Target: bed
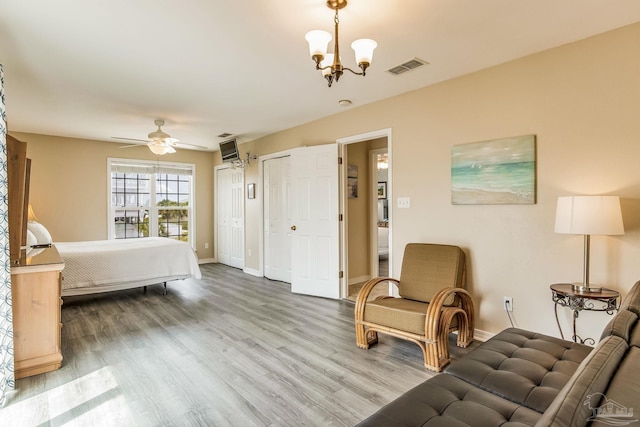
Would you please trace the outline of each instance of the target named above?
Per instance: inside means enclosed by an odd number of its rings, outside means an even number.
[[[65,265],[63,272],[62,296],[82,295],[134,288],[163,283],[166,291],[166,282],[193,277],[197,279],[202,278],[196,255],[188,243],[167,238],[150,237],[148,238],[74,242],[58,242],[54,244],[64,261]]]

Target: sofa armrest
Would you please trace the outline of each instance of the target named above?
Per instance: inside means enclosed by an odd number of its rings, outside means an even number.
[[[592,396],[600,396],[604,393],[617,370],[623,358],[629,347],[625,340],[616,336],[609,336],[602,340],[598,345],[580,365],[570,380],[555,398],[536,425],[540,427],[579,427],[586,426],[593,413],[593,408],[599,406],[599,402],[591,402]]]

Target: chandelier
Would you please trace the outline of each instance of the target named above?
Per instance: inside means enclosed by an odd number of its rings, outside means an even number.
[[[323,75],[328,82],[328,86],[331,87],[332,83],[339,80],[345,70],[347,70],[354,74],[365,76],[366,70],[371,63],[374,49],[378,46],[374,40],[368,39],[359,39],[353,42],[351,45],[355,52],[356,61],[362,72],[357,72],[342,65],[340,57],[338,33],[339,22],[338,11],[347,6],[347,0],[327,0],[327,5],[330,9],[335,10],[335,16],[334,18],[335,28],[334,54],[327,54],[328,43],[331,41],[332,37],[330,33],[322,30],[311,30],[304,36],[308,43],[311,57],[316,62],[316,70],[321,70]]]

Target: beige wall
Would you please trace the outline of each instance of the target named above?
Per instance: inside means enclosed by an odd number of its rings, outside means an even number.
[[[268,154],[299,146],[334,143],[337,139],[391,127],[392,185],[393,272],[399,276],[403,246],[411,241],[452,243],[462,246],[468,255],[469,285],[478,309],[477,328],[495,333],[509,324],[502,307],[502,296],[514,297],[514,319],[517,326],[557,335],[549,289],[551,283],[581,280],[582,263],[582,237],[552,233],[557,196],[575,194],[620,194],[626,231],[624,236],[592,238],[592,281],[626,292],[640,276],[640,170],[637,163],[640,156],[640,55],[636,54],[640,39],[640,23],[393,98],[360,107],[240,145],[241,153]],[[29,154],[34,160],[31,199],[42,222],[48,225],[56,240],[102,239],[106,237],[106,158],[126,156],[115,144],[62,138],[14,134],[30,143]],[[537,204],[520,206],[453,206],[450,202],[450,152],[452,145],[525,134],[537,134]],[[219,155],[182,150],[168,159],[197,164],[197,245],[200,259],[214,256],[212,250],[203,250],[205,241],[213,248],[213,165],[220,163]],[[246,201],[246,268],[259,270],[259,199]],[[579,320],[579,334],[596,336],[608,318],[603,313],[583,313]],[[246,170],[245,183],[258,182],[257,161]],[[154,159],[145,148],[129,150],[127,157]],[[397,197],[411,197],[411,209],[396,209]],[[571,317],[561,308],[561,319],[566,328]],[[349,85],[349,77],[339,84]]]
[[[394,271],[399,276],[402,251],[406,243],[414,241],[451,243],[462,246],[468,255],[468,286],[477,305],[479,329],[495,332],[509,325],[502,307],[502,296],[514,297],[514,319],[517,326],[557,335],[549,286],[553,282],[580,281],[582,269],[582,237],[553,233],[556,200],[557,196],[575,194],[613,194],[621,196],[626,232],[624,236],[592,238],[592,281],[626,292],[640,276],[640,171],[638,164],[640,153],[640,57],[636,52],[640,41],[640,23],[399,96],[351,110],[275,134],[241,146],[242,150],[261,155],[299,146],[331,143],[337,139],[385,128],[392,128],[392,168],[394,200],[390,201],[392,212]],[[533,205],[486,206],[452,206],[450,200],[450,152],[453,145],[526,134],[537,134],[537,203]],[[608,318],[603,313],[583,313],[579,320],[579,333],[597,336]],[[247,267],[258,269],[258,235],[247,233],[246,246],[254,256],[247,258]],[[259,208],[247,207],[247,224],[258,224]],[[411,197],[411,209],[395,208],[397,197]],[[256,166],[248,170],[249,182],[258,178]],[[560,309],[561,319],[567,327],[570,318],[564,309]]]
[[[115,143],[10,132],[14,136],[28,143],[28,157],[32,159],[30,187],[30,200],[39,221],[47,227],[55,241],[79,241],[107,239],[108,180],[107,157],[152,160],[157,158],[145,146],[123,149]],[[188,150],[179,150],[175,153],[161,157],[161,161],[189,163],[196,165],[196,249],[200,259],[213,258],[213,163],[214,153]],[[210,248],[203,248],[206,242]]]

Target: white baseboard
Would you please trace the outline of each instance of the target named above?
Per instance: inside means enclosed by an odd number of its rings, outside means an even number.
[[[366,276],[354,277],[349,279],[348,281],[348,285],[351,285],[366,282],[371,279],[371,276],[369,275],[364,275]]]
[[[483,342],[488,340],[497,334],[477,329],[474,329],[474,339]]]
[[[217,260],[214,258],[203,258],[198,260],[198,264],[204,264],[213,263],[217,263]]]
[[[253,269],[249,268],[245,268],[244,267],[243,272],[256,277],[263,277],[263,275],[260,270]]]

